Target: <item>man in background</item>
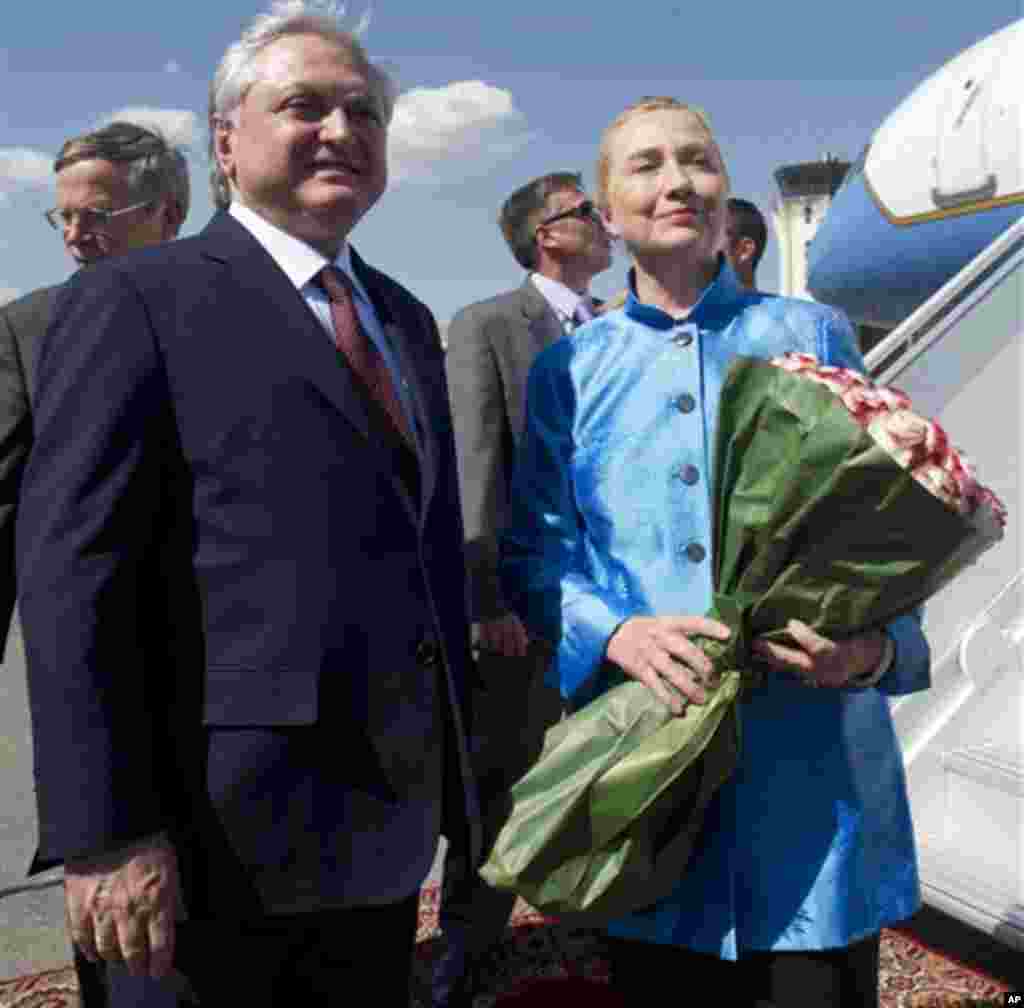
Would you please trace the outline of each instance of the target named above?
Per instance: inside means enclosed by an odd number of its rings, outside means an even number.
[[[117,122],[65,141],[55,161],[56,206],[44,214],[49,225],[61,235],[69,254],[79,266],[175,238],[187,215],[191,198],[186,160],[156,132],[131,123]],[[0,637],[8,636],[17,593],[14,547],[14,530],[22,474],[33,436],[32,412],[36,357],[63,285],[40,288],[0,308]],[[85,1008],[99,1003],[101,972],[82,957],[75,947],[75,965]]]
[[[730,197],[728,201],[728,212],[726,228],[726,255],[742,286],[750,290],[756,290],[755,274],[767,245],[767,229],[764,216],[754,203],[738,197]]]
[[[544,730],[559,717],[561,706],[557,692],[542,683],[547,654],[544,642],[530,640],[521,622],[503,601],[498,575],[498,542],[514,460],[515,445],[523,428],[526,378],[538,352],[593,317],[599,305],[589,294],[591,279],[611,264],[610,240],[576,173],[558,172],[539,177],[514,192],[500,208],[499,227],[515,259],[529,273],[518,288],[465,307],[449,323],[446,365],[455,432],[470,579],[471,605],[481,687],[474,695],[474,766],[482,807],[484,851],[488,851],[507,813],[508,790],[539,752]],[[448,946],[434,976],[434,1005],[461,1008],[472,1002],[475,966],[489,946],[501,936],[515,896],[490,889],[477,875],[448,859],[441,915]]]
[[[135,249],[175,239],[188,213],[190,193],[185,157],[155,132],[132,123],[114,122],[97,130],[65,141],[55,161],[56,206],[45,213],[46,222],[61,235],[68,253],[79,267]],[[33,400],[36,356],[63,285],[40,288],[0,308],[0,629],[6,637],[16,597],[13,543],[16,507],[22,470],[32,439],[31,405]]]

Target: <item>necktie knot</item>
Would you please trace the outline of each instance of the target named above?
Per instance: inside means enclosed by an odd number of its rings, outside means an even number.
[[[333,265],[326,265],[319,274],[319,283],[331,302],[341,303],[352,298],[352,285],[348,276],[344,271]]]
[[[593,316],[589,310],[588,305],[585,299],[581,299],[577,304],[572,314],[564,317],[563,326],[565,332],[570,335],[580,326],[591,320]]]

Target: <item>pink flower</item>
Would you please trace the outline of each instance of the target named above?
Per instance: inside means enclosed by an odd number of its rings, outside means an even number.
[[[910,469],[926,461],[927,456],[924,450],[924,431],[920,430],[920,436],[916,438],[912,425],[906,419],[893,419],[899,417],[900,413],[889,413],[883,411],[874,416],[867,425],[867,430],[871,437],[903,468]]]
[[[877,392],[886,408],[891,410],[906,409],[910,408],[911,402],[908,396],[900,390],[895,388],[882,386],[876,389]]]
[[[773,358],[771,363],[789,372],[798,372],[810,368],[817,368],[818,364],[817,358],[812,355],[808,354],[793,352],[788,352],[780,357]]]
[[[923,461],[926,457],[934,458],[928,448],[929,436],[931,432],[931,443],[936,443],[937,439],[931,429],[935,426],[924,418],[906,408],[880,414],[877,422],[884,426],[890,437],[899,449],[911,453],[911,457],[918,461]]]
[[[866,376],[847,368],[820,364],[812,354],[790,352],[770,360],[772,364],[825,386],[839,397],[850,414],[900,466],[911,471],[913,477],[948,506],[965,515],[974,515],[984,508],[1001,527],[1006,523],[1006,508],[992,492],[978,482],[973,465],[952,446],[944,428],[912,411],[910,397],[897,388],[874,386]]]
[[[964,514],[968,513],[968,502],[960,496],[956,481],[951,474],[941,467],[930,462],[926,462],[913,469],[911,475],[935,496],[952,509]]]
[[[1005,527],[1007,518],[1007,509],[1000,499],[988,488],[980,488],[978,499],[978,504],[979,508],[988,508],[993,514],[1000,527]]]

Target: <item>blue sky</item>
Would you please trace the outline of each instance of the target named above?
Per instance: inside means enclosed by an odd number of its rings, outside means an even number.
[[[1019,0],[986,0],[948,5],[932,0],[866,0],[838,5],[791,0],[784,4],[643,2],[616,4],[530,0],[495,5],[464,0],[376,0],[363,39],[371,57],[390,66],[403,91],[392,133],[393,181],[389,191],[353,232],[353,243],[366,258],[407,284],[445,321],[462,305],[516,285],[522,275],[498,233],[494,218],[501,201],[519,184],[551,170],[580,170],[590,185],[599,132],[625,105],[643,95],[671,94],[707,109],[728,163],[735,193],[752,199],[768,213],[777,194],[772,174],[780,164],[815,159],[827,152],[853,159],[888,112],[922,80],[967,46],[1022,16]],[[205,109],[208,78],[225,48],[266,4],[252,0],[182,0],[159,6],[116,0],[13,5],[5,13],[7,47],[0,52],[0,299],[64,279],[71,268],[58,236],[40,214],[53,201],[50,161],[63,140],[129,108],[159,124],[189,148],[194,203],[183,233],[200,231],[212,212],[207,187]],[[620,254],[610,270],[595,280],[595,291],[607,294],[621,287],[627,264]],[[767,291],[778,287],[778,260],[773,236],[758,279]],[[354,24],[368,6],[349,3]]]

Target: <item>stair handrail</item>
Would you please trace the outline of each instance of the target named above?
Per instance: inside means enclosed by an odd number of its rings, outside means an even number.
[[[867,353],[864,359],[868,373],[878,381],[889,381],[927,350],[941,335],[938,325],[947,318],[973,293],[993,284],[1014,265],[1018,257],[1024,257],[1024,216],[1014,222]]]

